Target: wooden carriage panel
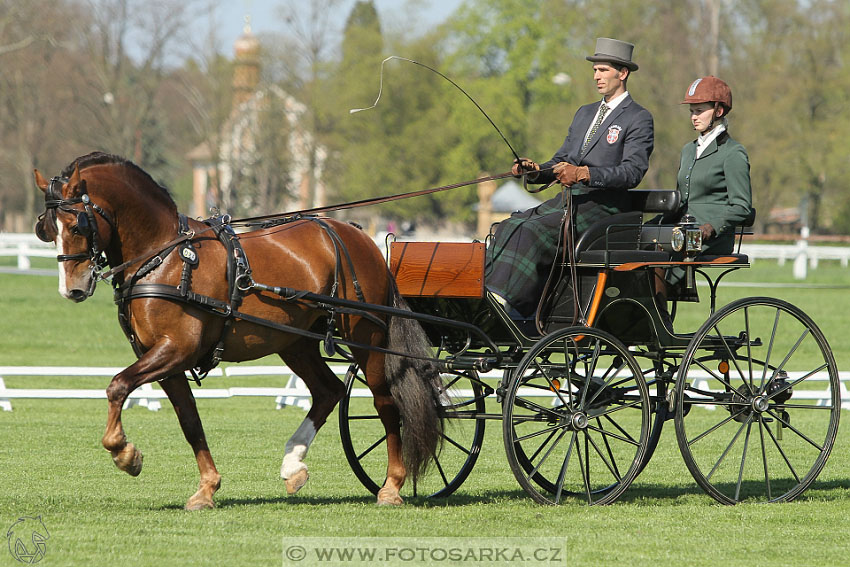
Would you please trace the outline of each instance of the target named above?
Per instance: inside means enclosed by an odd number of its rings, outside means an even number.
[[[397,282],[401,296],[425,297],[483,298],[484,282],[485,249],[483,243],[408,242],[392,242],[390,250],[390,269]]]

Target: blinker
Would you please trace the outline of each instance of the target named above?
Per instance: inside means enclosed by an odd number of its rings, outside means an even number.
[[[87,238],[91,237],[93,233],[92,224],[91,226],[90,220],[86,212],[80,212],[77,216],[77,220],[76,231],[81,235]]]
[[[35,233],[38,238],[42,241],[48,243],[53,242],[53,238],[49,237],[46,230],[45,224],[47,220],[45,214],[40,216],[38,221],[35,226]]]

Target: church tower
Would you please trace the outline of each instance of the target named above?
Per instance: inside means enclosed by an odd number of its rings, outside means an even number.
[[[253,96],[257,89],[260,79],[260,43],[251,31],[250,16],[246,15],[242,35],[234,42],[234,52],[235,56],[233,78],[233,106],[234,110]]]

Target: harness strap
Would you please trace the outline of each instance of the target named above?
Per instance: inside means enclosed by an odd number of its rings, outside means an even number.
[[[192,292],[185,295],[175,287],[165,284],[138,284],[130,288],[122,290],[120,300],[127,301],[134,299],[147,298],[167,299],[187,304],[204,310],[213,315],[238,319],[280,331],[318,340],[324,340],[325,335],[297,327],[275,322],[233,309],[228,302]],[[440,363],[445,362],[440,359],[391,350],[386,348],[340,339],[337,343],[344,346],[375,351],[384,353]],[[404,316],[411,316],[409,312],[401,313],[398,309],[370,304],[368,309]],[[365,311],[344,307],[340,310],[366,317],[376,317]],[[437,321],[438,317],[417,314],[416,318],[432,318]],[[460,327],[474,329],[471,325],[455,322]],[[306,291],[304,296],[324,297]],[[335,300],[356,305],[360,303],[339,299]]]
[[[237,283],[244,277],[250,278],[251,270],[238,236],[230,225],[230,218],[228,214],[206,220],[205,223],[211,226],[220,242],[224,245],[227,259],[226,268],[229,301],[226,308],[228,314],[238,310],[244,297],[244,290]],[[227,316],[219,338],[208,359],[200,364],[197,370],[191,369],[197,383],[222,361],[225,340],[233,325],[233,320],[232,316]],[[192,293],[188,285],[181,291],[188,297],[207,297]],[[218,300],[213,300],[219,303],[224,304]]]
[[[339,269],[340,259],[340,250],[344,255],[351,274],[352,284],[355,290],[356,295],[360,301],[365,302],[365,297],[360,286],[349,250],[337,232],[329,225],[319,218],[314,219],[326,232],[331,238],[335,247],[337,258],[337,266]]]

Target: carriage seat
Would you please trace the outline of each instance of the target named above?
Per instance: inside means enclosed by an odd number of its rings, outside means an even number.
[[[636,210],[607,217],[593,224],[579,239],[576,245],[576,258],[580,264],[602,265],[619,264],[630,262],[662,262],[669,261],[672,253],[671,238],[674,225],[666,224],[642,224],[643,213],[672,213],[678,211],[680,204],[680,196],[678,191],[657,190],[629,191],[635,194],[631,203]],[[717,255],[699,255],[699,261],[710,262],[716,259],[734,257],[735,262],[724,262],[724,264],[748,264],[748,255],[737,253]],[[752,208],[747,218],[734,230],[739,242],[741,238],[754,224],[756,209]]]
[[[578,263],[595,265],[618,264],[629,262],[661,262],[669,260],[669,252],[661,251],[642,246],[643,234],[643,213],[673,213],[680,208],[680,193],[676,190],[629,190],[632,211],[616,214],[600,220],[591,225],[578,239],[575,249]]]

